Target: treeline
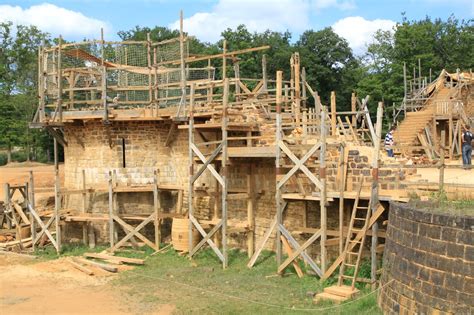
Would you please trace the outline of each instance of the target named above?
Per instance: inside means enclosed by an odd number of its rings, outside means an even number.
[[[370,110],[375,113],[376,101],[384,101],[386,108],[385,120],[390,121],[393,104],[400,104],[403,97],[403,62],[410,69],[417,67],[419,58],[425,75],[430,67],[434,78],[443,68],[453,72],[457,69],[470,70],[474,65],[474,31],[473,20],[461,21],[452,16],[446,20],[426,18],[421,20],[409,21],[403,14],[401,20],[392,31],[378,31],[362,56],[356,56],[345,39],[336,34],[330,26],[319,31],[309,30],[304,33],[295,41],[290,32],[276,32],[269,30],[262,32],[251,32],[243,25],[222,32],[222,38],[226,40],[228,50],[235,50],[270,44],[270,50],[248,54],[240,62],[240,77],[253,78],[261,75],[261,61],[263,53],[267,55],[267,71],[272,77],[277,70],[285,70],[285,77],[289,76],[289,60],[292,53],[299,51],[302,65],[306,70],[307,81],[319,94],[324,103],[328,103],[330,91],[336,91],[338,110],[346,110],[350,105],[350,94],[355,91],[359,96],[371,95]],[[43,131],[28,129],[28,122],[32,119],[38,105],[37,90],[37,64],[38,46],[43,42],[47,45],[57,43],[57,39],[33,26],[14,26],[10,23],[0,23],[0,149],[7,153],[0,154],[0,164],[4,164],[14,148],[22,148],[19,152],[13,153],[13,160],[48,160],[52,141]],[[153,41],[160,41],[180,36],[178,31],[159,26],[152,28],[136,26],[133,30],[117,32],[121,40],[145,40],[149,32]],[[194,54],[215,54],[221,52],[223,39],[215,43],[208,43],[191,38],[189,51]],[[221,60],[214,60],[214,66],[219,69]],[[232,76],[232,65],[226,71]],[[216,77],[220,78],[220,72],[216,72]]]

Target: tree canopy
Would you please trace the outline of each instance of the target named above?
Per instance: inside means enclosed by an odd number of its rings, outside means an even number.
[[[426,18],[418,20],[408,20],[403,13],[400,22],[390,31],[377,31],[363,56],[356,56],[345,39],[336,34],[333,29],[329,27],[319,30],[307,30],[297,38],[293,38],[290,32],[277,32],[270,30],[262,32],[251,32],[243,25],[222,31],[222,40],[214,43],[203,42],[193,37],[188,39],[188,47],[191,54],[201,55],[221,53],[224,38],[230,51],[265,45],[271,45],[269,50],[250,53],[239,60],[240,76],[244,78],[260,77],[262,70],[262,54],[267,55],[267,74],[272,78],[277,70],[283,70],[285,78],[289,79],[290,55],[297,50],[300,54],[301,66],[306,68],[306,80],[320,95],[323,103],[328,103],[331,90],[336,92],[338,110],[346,110],[349,106],[351,93],[355,91],[360,96],[371,95],[370,110],[375,113],[376,102],[383,100],[389,113],[393,104],[400,104],[403,97],[403,63],[407,64],[408,73],[421,62],[423,76],[428,76],[429,68],[435,78],[443,68],[454,73],[457,69],[470,70],[474,65],[474,29],[473,20],[461,21],[452,16],[446,20]],[[27,157],[36,157],[36,152],[46,152],[51,142],[44,132],[28,129],[28,123],[33,118],[37,105],[37,49],[43,41],[47,44],[57,43],[57,39],[33,26],[14,25],[9,22],[0,24],[0,149],[10,150],[14,147],[23,147]],[[162,41],[179,36],[179,31],[160,26],[150,27],[137,26],[129,30],[118,31],[118,36],[123,40],[146,40],[148,32],[153,41]],[[217,69],[216,78],[221,78],[222,59],[214,59],[211,64]],[[233,75],[232,62],[229,62],[226,70],[229,75]],[[208,63],[204,61],[197,66],[204,66]],[[387,120],[392,118],[386,115]]]

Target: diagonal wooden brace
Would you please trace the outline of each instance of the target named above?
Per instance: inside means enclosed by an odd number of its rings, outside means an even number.
[[[201,241],[192,249],[190,251],[189,255],[192,256],[203,246],[206,242],[209,243],[210,238],[219,230],[223,223],[222,218],[211,231],[205,235]]]
[[[291,254],[289,254],[289,257],[280,265],[278,269],[278,273],[282,273],[286,267],[288,267],[303,251],[313,243],[320,237],[322,233],[321,230],[319,230],[311,236],[304,244],[299,247],[295,248],[295,251]]]
[[[191,183],[194,183],[201,175],[210,164],[221,152],[222,148],[224,144],[222,141],[217,148],[216,148],[208,159],[203,161],[204,164],[201,167],[196,174],[194,174],[191,180]]]
[[[218,181],[223,187],[225,184],[224,180],[222,177],[211,164],[208,164],[207,167],[211,173]],[[190,143],[190,146],[192,150],[199,158],[203,163],[206,163],[206,159],[205,157],[197,147],[192,143]]]
[[[290,178],[297,170],[301,170],[311,181],[320,191],[323,187],[321,182],[314,176],[304,164],[321,146],[320,142],[317,143],[300,159],[297,158],[286,145],[283,141],[279,141],[278,145],[282,150],[292,161],[296,165],[277,183],[277,189],[280,189]]]
[[[56,241],[48,229],[52,222],[54,221],[55,217],[51,217],[47,224],[45,225],[39,216],[33,208],[29,202],[27,206],[34,218],[38,223],[42,230],[41,231],[37,236],[33,244],[36,244],[40,238],[43,234],[43,233],[47,235],[48,238],[56,249],[58,249],[58,246]]]
[[[219,249],[215,243],[210,239],[208,239],[207,242],[223,263],[225,259],[224,256]],[[192,223],[200,233],[204,238],[207,234],[197,220],[191,215],[189,215],[189,218]]]
[[[112,247],[109,251],[113,252],[119,248],[123,245],[130,239],[134,236],[140,239],[146,244],[152,248],[156,250],[159,244],[155,244],[149,240],[139,232],[140,230],[153,220],[155,219],[155,213],[153,213],[136,227],[135,228],[127,223],[117,216],[115,215],[112,216],[114,220],[118,223],[125,229],[130,232],[122,239]]]
[[[310,266],[320,277],[322,276],[322,272],[315,262],[314,261],[306,252],[302,251],[300,254],[302,257]],[[300,246],[297,241],[293,238],[289,231],[287,231],[283,225],[279,223],[279,228],[281,232],[287,239],[293,247],[297,249],[301,247]]]

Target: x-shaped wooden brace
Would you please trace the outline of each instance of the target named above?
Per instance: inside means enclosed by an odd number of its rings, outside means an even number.
[[[37,234],[35,239],[33,240],[32,244],[36,244],[41,238],[44,234],[46,234],[48,238],[56,249],[58,249],[58,247],[57,243],[55,239],[48,229],[54,221],[55,220],[55,216],[51,217],[45,225],[43,221],[42,221],[40,217],[33,208],[29,202],[27,205],[30,212],[35,220],[39,225],[41,227],[41,231]]]
[[[222,262],[225,259],[223,254],[219,249],[216,244],[212,241],[211,237],[217,232],[222,225],[223,224],[223,220],[221,219],[212,230],[208,233],[205,232],[205,231],[199,223],[194,216],[189,216],[189,220],[190,219],[192,223],[203,237],[203,238],[195,247],[190,250],[190,256],[194,255],[203,245],[207,242]]]
[[[197,173],[192,175],[191,181],[192,185],[202,174],[207,168],[211,173],[214,176],[221,186],[225,185],[224,179],[210,163],[221,153],[224,144],[222,141],[207,159],[205,157],[197,147],[194,143],[190,143],[191,148],[194,154],[196,154],[203,164],[200,168]],[[206,243],[210,246],[219,258],[224,262],[225,258],[223,254],[219,249],[215,243],[210,238],[221,228],[223,224],[222,218],[214,227],[209,233],[206,233],[195,217],[189,213],[189,218],[191,222],[196,228],[202,236],[203,238],[194,248],[190,248],[190,252],[189,255],[192,256]]]
[[[125,231],[128,231],[128,234],[113,246],[109,251],[113,252],[119,248],[123,245],[130,239],[135,236],[141,240],[146,244],[152,248],[158,250],[159,244],[155,244],[139,232],[149,223],[155,219],[155,213],[153,213],[138,225],[139,226],[134,227],[130,225],[117,216],[113,214],[112,218],[123,227]]]
[[[311,181],[319,190],[323,189],[322,183],[318,180],[304,164],[321,146],[321,143],[319,142],[312,146],[310,150],[299,160],[294,154],[287,146],[283,141],[279,141],[278,145],[281,149],[292,161],[296,165],[277,183],[277,189],[281,189],[284,184],[290,179],[292,175],[296,173],[296,171],[301,170]]]
[[[279,228],[281,232],[287,239],[291,245],[295,250],[278,268],[278,273],[282,273],[286,267],[287,267],[300,255],[321,278],[323,274],[320,269],[314,261],[305,251],[305,250],[321,236],[321,230],[319,230],[310,237],[304,244],[300,246],[298,242],[294,239],[289,231],[285,229],[285,227],[281,224],[279,224]]]

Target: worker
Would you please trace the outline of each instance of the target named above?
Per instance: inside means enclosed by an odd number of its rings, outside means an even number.
[[[395,126],[392,126],[389,132],[386,134],[384,143],[385,147],[385,151],[386,150],[389,157],[394,157],[393,147],[394,143],[394,141],[393,134],[395,130]]]
[[[472,143],[473,139],[474,138],[469,125],[465,126],[465,130],[462,135],[462,150],[463,168],[467,170],[471,168]]]

